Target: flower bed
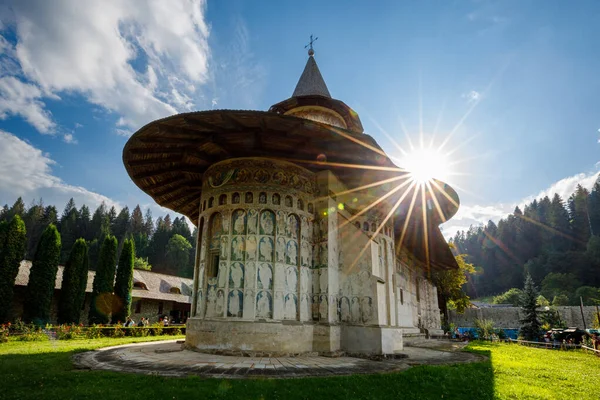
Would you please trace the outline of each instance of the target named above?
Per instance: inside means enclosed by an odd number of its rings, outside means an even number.
[[[186,329],[185,325],[177,325],[165,326],[158,324],[145,327],[125,327],[118,325],[97,325],[87,326],[71,324],[72,325],[47,325],[43,328],[32,324],[26,324],[19,320],[13,324],[9,323],[0,326],[0,343],[11,340],[22,341],[33,341],[54,339],[59,340],[88,339],[132,337],[141,337],[167,335],[180,335],[185,334]]]

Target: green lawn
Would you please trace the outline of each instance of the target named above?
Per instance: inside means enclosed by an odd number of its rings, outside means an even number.
[[[74,352],[119,344],[161,339],[173,339],[173,335],[163,337],[33,342],[11,342],[0,345],[0,399],[36,399],[45,398],[68,399],[164,399],[218,398],[249,399],[369,399],[373,398],[408,399],[568,399],[598,399],[598,383],[600,379],[600,358],[574,351],[568,352],[551,351],[504,344],[472,343],[468,350],[490,356],[490,361],[452,366],[420,366],[401,373],[341,377],[286,380],[220,380],[195,377],[183,378],[170,378],[96,371],[74,371],[70,358]]]

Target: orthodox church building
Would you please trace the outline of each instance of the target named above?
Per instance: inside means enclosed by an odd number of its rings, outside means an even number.
[[[415,182],[409,173],[394,164],[370,135],[365,134],[358,114],[344,102],[332,98],[310,49],[307,64],[291,97],[272,106],[268,111],[215,110],[175,115],[146,125],[132,136],[123,150],[124,164],[133,181],[161,205],[188,216],[198,227],[197,247],[191,315],[187,324],[186,345],[204,351],[263,352],[273,354],[321,353],[390,354],[402,349],[404,337],[440,331],[440,313],[436,288],[429,278],[432,270],[458,268],[438,226],[456,213],[459,200],[455,191],[441,181]]]

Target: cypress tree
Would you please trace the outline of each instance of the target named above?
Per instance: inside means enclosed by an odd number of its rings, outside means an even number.
[[[125,321],[130,314],[132,300],[131,293],[133,285],[133,273],[135,254],[134,244],[133,239],[126,239],[124,242],[118,265],[114,291],[116,304],[114,304],[116,310],[112,317],[112,322]]]
[[[109,316],[111,312],[112,304],[112,295],[114,287],[114,280],[116,264],[116,257],[118,244],[116,238],[111,235],[107,235],[102,244],[97,264],[96,274],[93,284],[93,288],[88,320],[89,324],[107,324],[109,321]]]
[[[538,293],[535,287],[533,280],[529,274],[526,274],[522,300],[522,309],[525,315],[525,317],[520,321],[521,323],[520,335],[526,340],[537,340],[539,336],[541,327],[537,314],[537,303]]]
[[[51,304],[54,290],[61,249],[61,240],[59,232],[54,224],[50,224],[45,230],[38,244],[30,272],[24,308],[25,320],[33,322],[41,326],[49,321]]]
[[[6,322],[9,318],[12,305],[13,295],[15,280],[19,270],[20,263],[24,256],[27,242],[25,224],[19,215],[15,215],[9,224],[3,222],[0,226],[0,322]]]
[[[85,239],[81,238],[76,240],[72,248],[64,268],[62,280],[60,299],[58,314],[58,322],[62,324],[65,323],[79,323],[80,319],[81,311],[85,297],[85,291],[87,284],[88,260],[88,247]]]

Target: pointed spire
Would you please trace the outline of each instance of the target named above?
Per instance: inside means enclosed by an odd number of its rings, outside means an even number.
[[[323,97],[331,98],[331,96],[314,58],[314,51],[311,46],[309,53],[309,57],[307,63],[294,91],[292,97],[316,95],[325,96]]]

